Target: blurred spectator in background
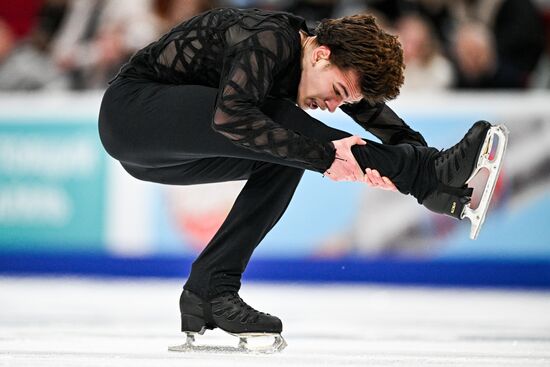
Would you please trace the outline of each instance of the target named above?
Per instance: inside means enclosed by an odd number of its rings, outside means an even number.
[[[18,41],[26,36],[29,32],[33,25],[40,6],[40,0],[29,0],[17,2],[12,0],[0,0],[0,65],[8,58]]]
[[[403,16],[396,22],[395,28],[403,47],[404,62],[406,66],[405,73],[405,81],[401,91],[424,89],[431,90],[438,90],[447,88],[451,85],[453,78],[453,72],[451,64],[441,52],[438,40],[427,21],[420,16],[411,14]]]
[[[536,70],[532,75],[530,83],[530,86],[534,88],[545,88],[550,89],[550,0],[544,0],[544,5],[539,6],[541,11],[542,11],[544,28],[545,28],[545,38],[546,42],[545,49],[546,51],[543,55]]]
[[[396,27],[399,20],[414,12],[426,18],[435,36],[441,44],[441,51],[452,63],[454,71],[453,86],[457,88],[525,88],[530,86],[530,78],[538,63],[544,50],[545,39],[541,11],[529,0],[362,0],[347,0],[341,4],[355,4],[349,7],[356,11],[360,2],[364,7],[364,11],[374,10],[383,14]],[[401,32],[402,41],[408,36]],[[408,34],[410,38],[420,37]]]
[[[340,17],[363,13],[375,14],[377,18],[383,18],[387,24],[394,24],[401,16],[406,15],[411,7],[408,1],[402,0],[341,0],[338,1],[333,14],[332,17]]]
[[[438,36],[432,25],[432,19],[425,19],[421,12],[423,4],[402,0],[342,0],[335,11],[335,16],[343,16],[358,13],[365,13],[373,14],[384,29],[390,33],[397,34],[403,46],[405,68],[405,81],[401,91],[405,92],[412,90],[425,89],[429,90],[450,88],[453,81],[453,69],[452,65],[446,56]],[[444,1],[439,1],[439,5],[445,5]],[[432,0],[433,4],[437,4],[438,0]],[[429,10],[435,10],[431,6]]]
[[[159,34],[152,17],[150,0],[134,0],[130,2],[118,0],[71,0],[67,15],[53,51],[54,60],[69,78],[71,89],[100,88],[106,87],[108,80],[116,73],[123,62],[134,52],[155,39]]]
[[[2,26],[0,21],[0,90],[33,90],[45,88],[64,88],[66,84],[61,72],[54,64],[51,59],[51,52],[52,42],[58,31],[66,10],[67,0],[44,0],[36,13],[28,16],[34,23],[23,22],[25,31],[20,34],[19,43],[14,43],[15,38],[14,34],[3,34]]]
[[[32,29],[36,21],[36,18],[44,0],[0,0],[0,22],[7,26],[10,30],[15,40],[24,39]]]
[[[10,53],[14,46],[15,42],[15,37],[12,30],[7,22],[0,18],[0,65],[6,58]]]
[[[317,23],[324,19],[329,18],[333,15],[336,6],[339,1],[335,0],[297,0],[292,2],[284,10],[299,16],[303,17],[306,21],[308,28],[313,29],[317,24]]]
[[[212,1],[202,0],[134,0],[130,1],[114,0],[72,0],[68,15],[54,50],[54,59],[58,66],[69,76],[71,89],[104,88],[109,80],[116,74],[121,66],[132,54],[157,38],[171,28],[182,21],[210,8]]]
[[[211,0],[152,0],[152,11],[154,15],[158,35],[164,34],[177,24],[194,16],[215,7],[215,2]]]
[[[404,90],[423,88],[444,88],[451,85],[457,88],[525,88],[536,84],[534,73],[545,46],[544,29],[540,10],[529,0],[231,0],[0,0],[0,90],[31,90],[47,88],[69,88],[73,89],[104,88],[107,82],[133,53],[181,22],[197,14],[217,6],[254,7],[288,11],[304,17],[312,29],[320,19],[367,12],[372,13],[390,29],[399,34],[407,67]],[[453,76],[450,83],[450,69]]]
[[[439,41],[442,47],[442,51],[449,57],[453,29],[453,20],[451,15],[450,6],[452,2],[448,0],[410,0],[405,2],[408,6],[408,12],[413,12],[418,14],[428,21],[435,36]]]
[[[463,0],[452,2],[453,15],[459,24],[455,32],[454,53],[459,72],[457,82],[457,87],[494,88],[527,88],[530,75],[536,67],[544,48],[544,29],[541,15],[530,0]]]

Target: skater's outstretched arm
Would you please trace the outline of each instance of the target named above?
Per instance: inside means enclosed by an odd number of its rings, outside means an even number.
[[[343,105],[340,108],[360,125],[368,131],[380,139],[383,143],[392,145],[406,143],[422,146],[427,146],[426,142],[420,133],[412,129],[389,107],[384,103],[372,104],[365,100],[361,100],[359,103]]]

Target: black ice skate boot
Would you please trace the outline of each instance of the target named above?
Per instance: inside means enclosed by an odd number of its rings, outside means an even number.
[[[462,140],[452,147],[439,153],[435,161],[435,170],[439,183],[437,189],[426,197],[422,203],[426,207],[435,212],[445,214],[458,219],[469,218],[472,223],[471,238],[475,239],[482,225],[496,182],[501,166],[507,141],[508,131],[504,125],[493,126],[485,121],[478,121],[471,127]],[[487,182],[477,209],[472,209],[469,205],[473,192],[472,188],[468,187],[468,183],[482,168],[489,171]],[[494,148],[493,143],[497,143]]]
[[[236,292],[224,294],[209,301],[205,301],[195,294],[185,289],[180,296],[181,330],[187,334],[187,343],[181,346],[168,348],[174,351],[187,351],[201,349],[211,349],[227,351],[236,351],[270,353],[280,351],[286,347],[286,343],[280,334],[282,330],[282,323],[280,319],[274,316],[255,310],[243,301]],[[213,329],[217,327],[232,335],[239,337],[239,344],[238,348],[222,347],[200,347],[194,345],[195,337],[197,333],[201,335],[208,329]],[[248,343],[249,339],[258,337],[274,337],[274,342],[269,345],[250,347]]]

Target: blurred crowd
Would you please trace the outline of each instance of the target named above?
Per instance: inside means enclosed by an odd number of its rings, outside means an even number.
[[[404,90],[483,89],[517,89],[550,88],[550,0],[270,0],[0,0],[0,90],[53,90],[58,89],[79,90],[104,88],[120,67],[133,53],[155,40],[174,26],[196,14],[215,7],[261,8],[288,11],[305,18],[312,29],[320,19],[368,12],[376,16],[379,22],[388,32],[398,35],[403,46],[406,69]]]

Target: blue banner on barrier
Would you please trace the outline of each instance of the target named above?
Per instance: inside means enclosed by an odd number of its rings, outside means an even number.
[[[459,140],[478,116],[496,122],[505,122],[511,131],[506,163],[498,182],[493,206],[478,240],[468,240],[469,223],[434,214],[417,204],[414,198],[374,189],[355,183],[335,183],[309,171],[304,177],[287,212],[255,252],[246,276],[254,279],[362,281],[447,284],[549,286],[550,228],[547,216],[550,206],[550,113],[545,109],[502,110],[496,97],[457,105],[450,111],[403,107],[399,112],[412,127],[421,132],[432,147],[445,148]],[[222,222],[244,182],[181,187],[140,182],[129,175],[103,151],[97,135],[95,116],[87,111],[76,118],[60,118],[58,113],[50,112],[22,118],[12,109],[7,116],[0,113],[0,273],[31,272],[118,275],[185,276],[190,260],[203,249]],[[315,115],[338,128],[373,139],[342,113]]]
[[[97,129],[93,121],[79,122],[63,122],[44,120],[9,119],[0,121],[0,248],[1,252],[16,251],[103,251],[102,245],[104,228],[105,168],[105,155],[101,152],[97,137]]]

